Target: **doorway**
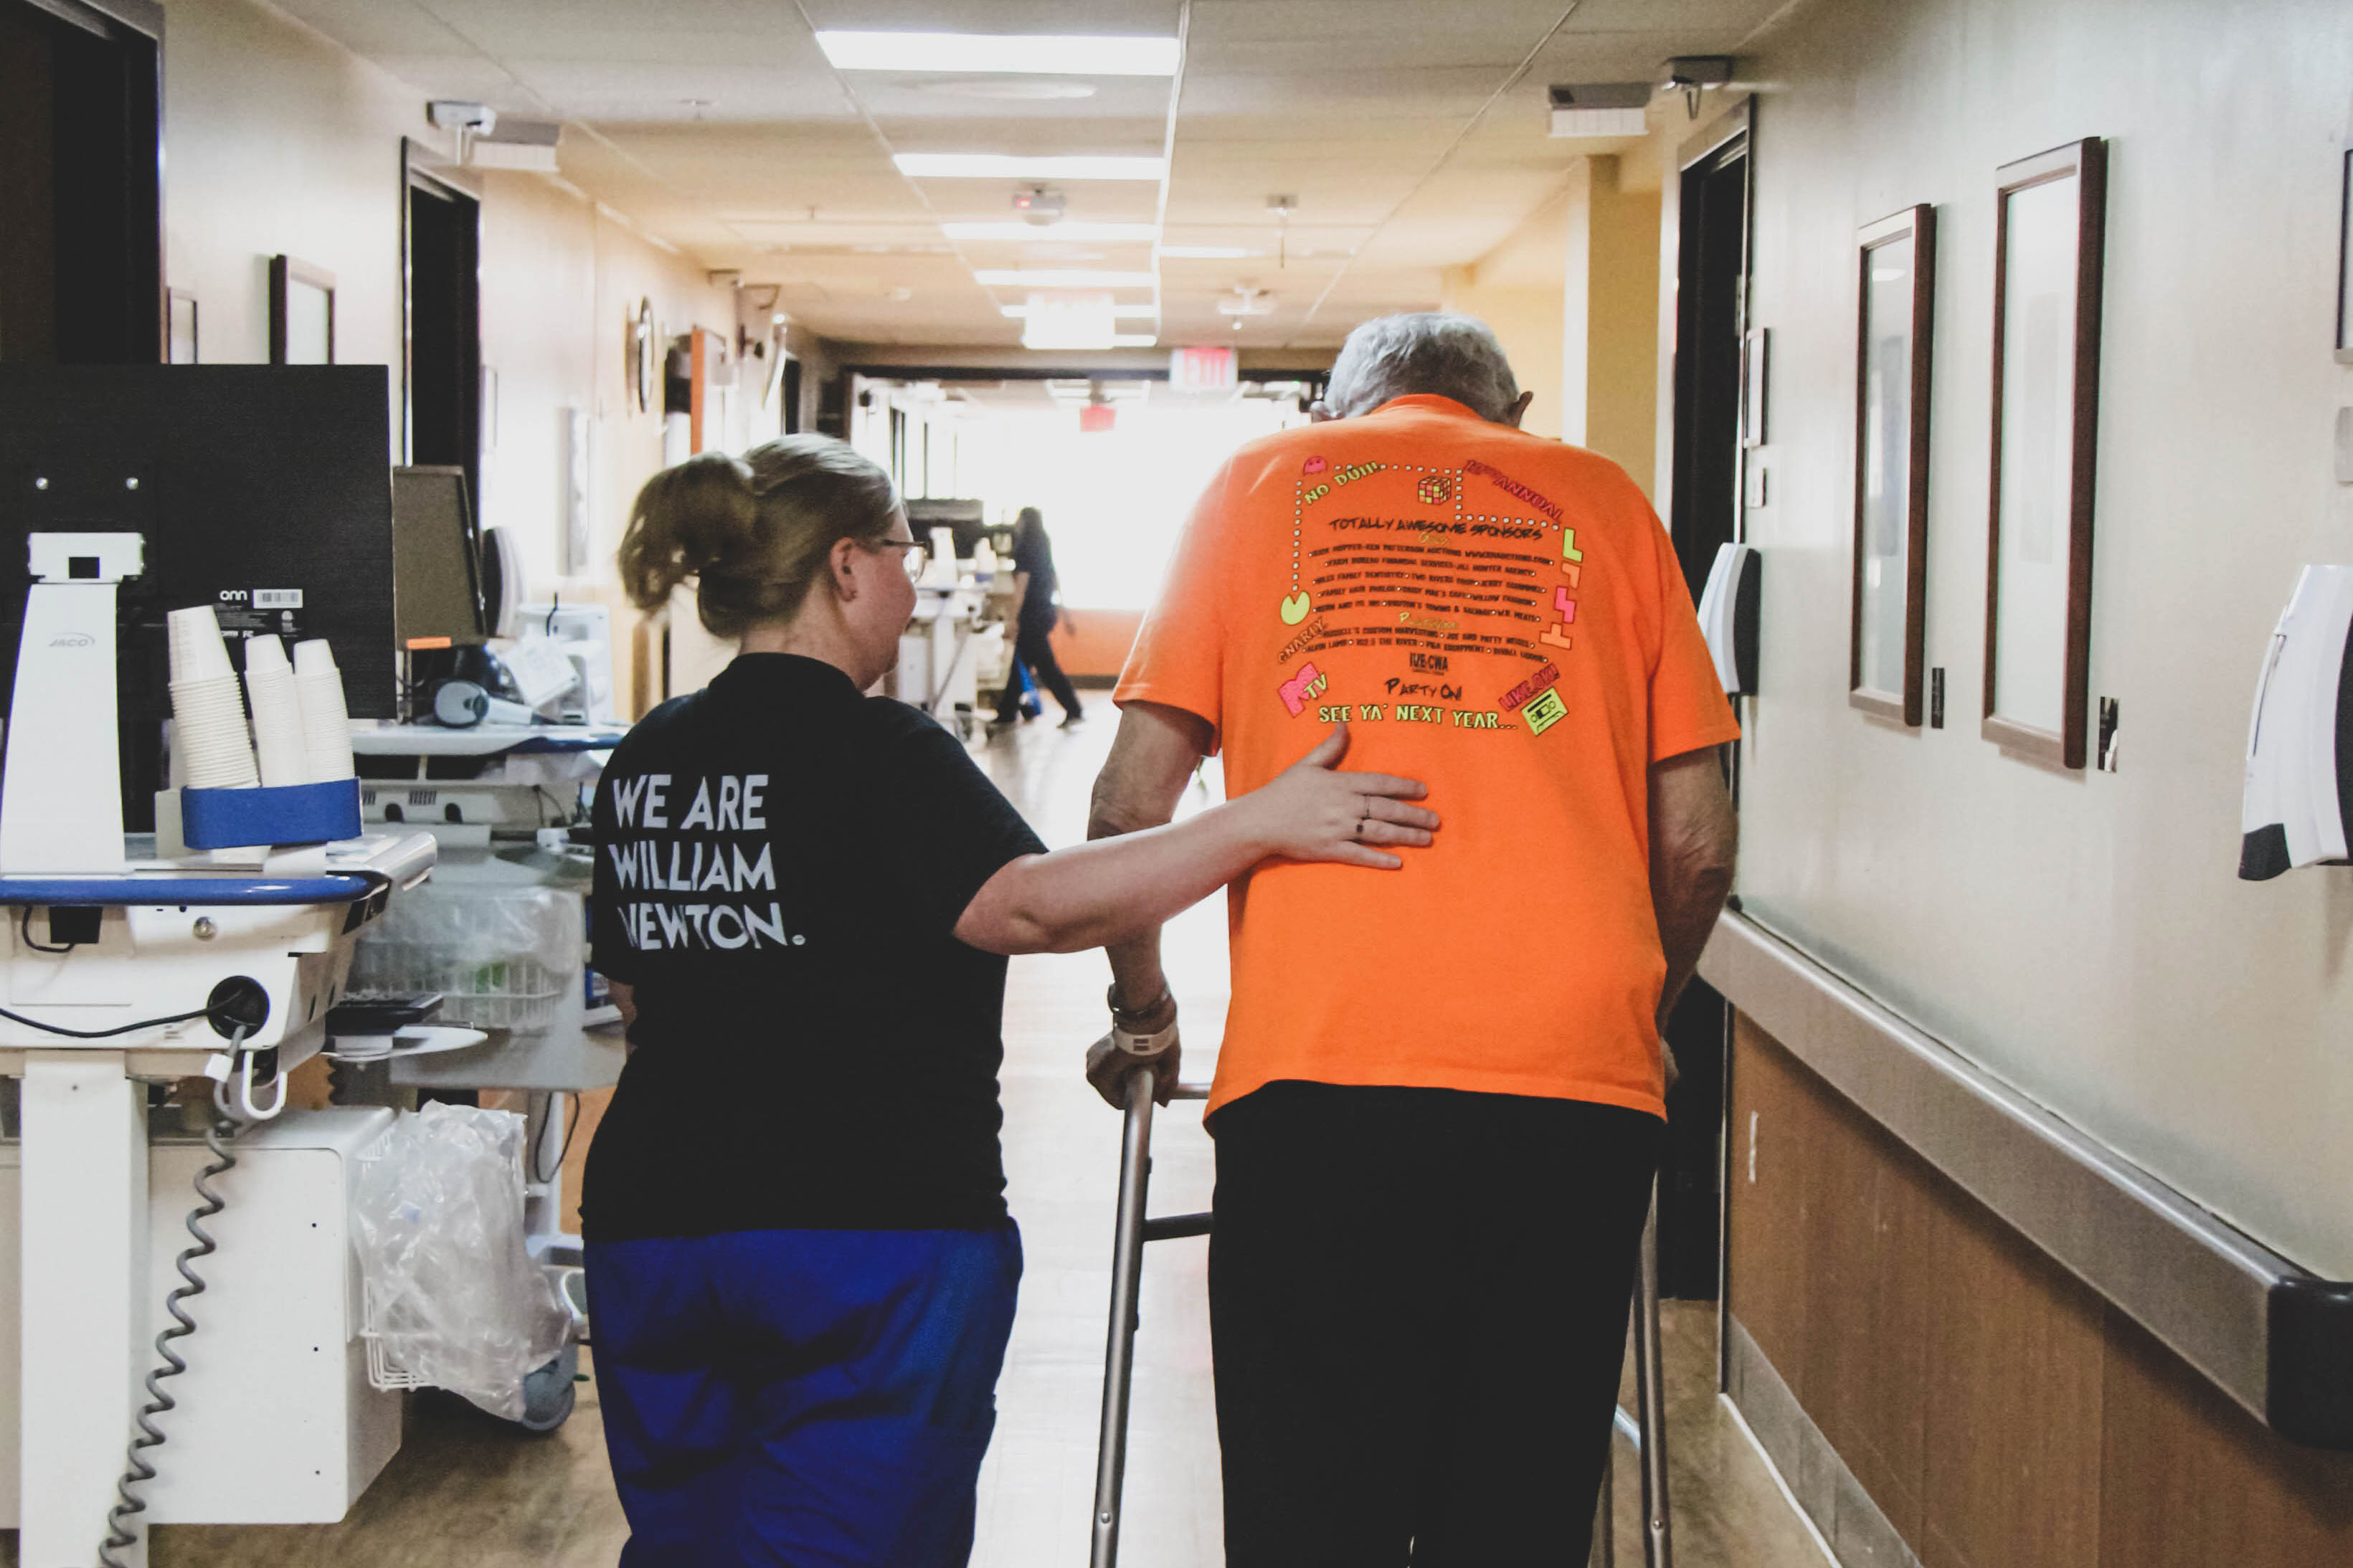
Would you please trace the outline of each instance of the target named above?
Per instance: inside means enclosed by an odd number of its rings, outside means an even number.
[[[142,0],[0,0],[0,361],[58,364],[153,363],[164,359],[161,191],[160,7]]]
[[[1693,601],[1699,599],[1719,548],[1741,534],[1743,340],[1746,323],[1752,129],[1749,106],[1742,105],[1682,150],[1680,174],[1670,531]],[[1660,1177],[1658,1240],[1661,1289],[1665,1296],[1692,1300],[1716,1299],[1721,1287],[1730,1010],[1721,994],[1695,978],[1680,997],[1663,1032],[1683,1072],[1669,1098],[1669,1129]]]
[[[1748,253],[1748,204],[1751,165],[1749,116],[1745,105],[1685,152],[1680,180],[1671,533],[1692,595],[1697,601],[1720,546],[1739,537],[1741,378]]]
[[[453,183],[418,167],[412,156],[406,166],[403,264],[406,340],[405,405],[406,461],[412,465],[461,468],[476,517],[483,516],[480,474],[482,381],[480,312],[480,200]]]

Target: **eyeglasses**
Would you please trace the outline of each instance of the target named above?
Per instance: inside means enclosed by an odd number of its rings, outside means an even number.
[[[904,551],[902,560],[907,575],[912,582],[920,579],[928,563],[929,546],[925,542],[910,539],[902,540],[887,538],[865,547],[877,551],[893,548]]]

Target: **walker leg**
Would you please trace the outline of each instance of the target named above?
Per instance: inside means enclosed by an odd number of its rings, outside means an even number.
[[[1644,1524],[1644,1561],[1647,1568],[1672,1568],[1669,1505],[1662,1352],[1661,1343],[1657,1242],[1656,1183],[1641,1240],[1634,1321]]]
[[[1113,1261],[1090,1568],[1113,1568],[1116,1559],[1134,1337],[1136,1327],[1155,1075],[1149,1066],[1133,1070],[1126,1080],[1126,1105],[1115,1227]]]

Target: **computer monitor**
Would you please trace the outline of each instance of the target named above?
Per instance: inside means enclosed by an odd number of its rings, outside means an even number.
[[[928,539],[931,527],[943,526],[952,528],[959,558],[972,557],[978,541],[993,532],[986,526],[986,502],[977,499],[917,498],[902,502],[913,531],[917,539]]]
[[[145,572],[120,593],[121,712],[126,825],[135,831],[153,824],[153,793],[162,785],[161,726],[169,710],[164,616],[167,609],[211,604],[230,637],[256,631],[330,640],[353,718],[394,718],[397,700],[388,373],[384,366],[54,366],[0,363],[0,712],[12,697],[28,573],[27,538],[39,531],[135,531],[145,537]]]
[[[479,645],[486,637],[479,554],[479,538],[470,509],[464,468],[453,466],[413,466],[393,469],[393,530],[396,624],[398,646],[410,651]]]

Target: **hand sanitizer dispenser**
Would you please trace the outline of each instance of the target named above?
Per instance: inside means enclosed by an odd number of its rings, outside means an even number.
[[[1762,557],[1753,546],[1728,542],[1719,548],[1696,611],[1701,627],[1726,695],[1753,695],[1757,693],[1757,620]]]
[[[2319,564],[2306,567],[2269,641],[2257,687],[2246,754],[2240,877],[2252,880],[2268,879],[2294,868],[2348,860],[2347,802],[2353,797],[2353,566]]]

